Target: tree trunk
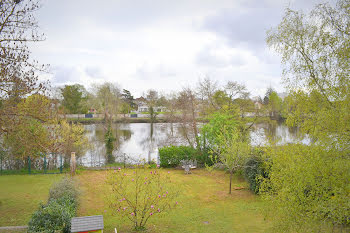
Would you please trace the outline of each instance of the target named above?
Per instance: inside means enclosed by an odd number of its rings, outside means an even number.
[[[233,171],[231,169],[230,174],[230,179],[229,190],[229,194],[231,194],[232,180],[233,175]]]

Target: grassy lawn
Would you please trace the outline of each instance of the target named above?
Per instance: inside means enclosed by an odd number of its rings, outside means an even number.
[[[47,202],[49,189],[52,183],[60,179],[63,175],[8,175],[0,176],[0,226],[27,225],[32,213],[37,210],[39,202]]]
[[[163,172],[170,171],[171,178],[182,191],[179,201],[179,207],[169,213],[162,216],[159,215],[150,220],[147,225],[148,232],[264,232],[269,231],[270,223],[264,220],[263,212],[265,203],[247,189],[234,190],[230,196],[228,193],[228,175],[220,171],[215,171],[211,173],[205,170],[195,170],[191,175],[185,175],[182,170],[163,170]],[[105,232],[112,232],[115,226],[119,232],[131,232],[131,223],[127,220],[123,221],[112,215],[105,200],[109,193],[107,184],[105,182],[107,175],[107,171],[84,171],[78,177],[81,184],[82,193],[81,198],[81,203],[78,215],[80,216],[101,214],[104,216]],[[246,187],[247,183],[243,180],[235,177],[233,187]]]

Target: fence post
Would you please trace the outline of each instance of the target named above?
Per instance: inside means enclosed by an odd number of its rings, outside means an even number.
[[[31,159],[29,155],[28,158],[28,174],[31,174]]]
[[[71,175],[73,176],[75,175],[76,167],[76,161],[75,152],[71,152],[71,156],[70,165]]]
[[[126,154],[124,152],[124,170],[126,166],[126,164],[125,166],[126,160]]]
[[[62,155],[60,155],[60,173],[62,173]]]
[[[46,175],[47,171],[47,166],[46,155],[45,153],[44,162],[44,172]]]

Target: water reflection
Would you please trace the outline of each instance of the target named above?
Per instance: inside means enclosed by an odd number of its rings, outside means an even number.
[[[188,141],[184,135],[183,128],[180,123],[126,123],[122,124],[112,124],[113,133],[117,139],[115,143],[115,149],[113,154],[118,162],[123,161],[126,159],[151,161],[157,159],[158,149],[160,147],[171,145],[188,145]],[[253,145],[261,145],[265,144],[270,140],[276,140],[281,144],[299,141],[305,143],[309,143],[309,139],[300,133],[297,128],[289,128],[282,124],[272,124],[262,123],[254,126],[251,135]],[[103,124],[91,124],[85,126],[86,134],[93,149],[89,150],[86,154],[79,159],[80,163],[86,166],[100,166],[104,164],[106,151],[105,146],[105,138],[106,129]]]

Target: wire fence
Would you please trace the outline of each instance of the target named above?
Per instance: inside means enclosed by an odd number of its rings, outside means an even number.
[[[29,156],[25,158],[15,158],[11,156],[6,152],[2,152],[0,155],[0,175],[13,174],[58,174],[64,172],[64,156],[52,153],[50,154],[42,154],[39,156],[33,157]]]

